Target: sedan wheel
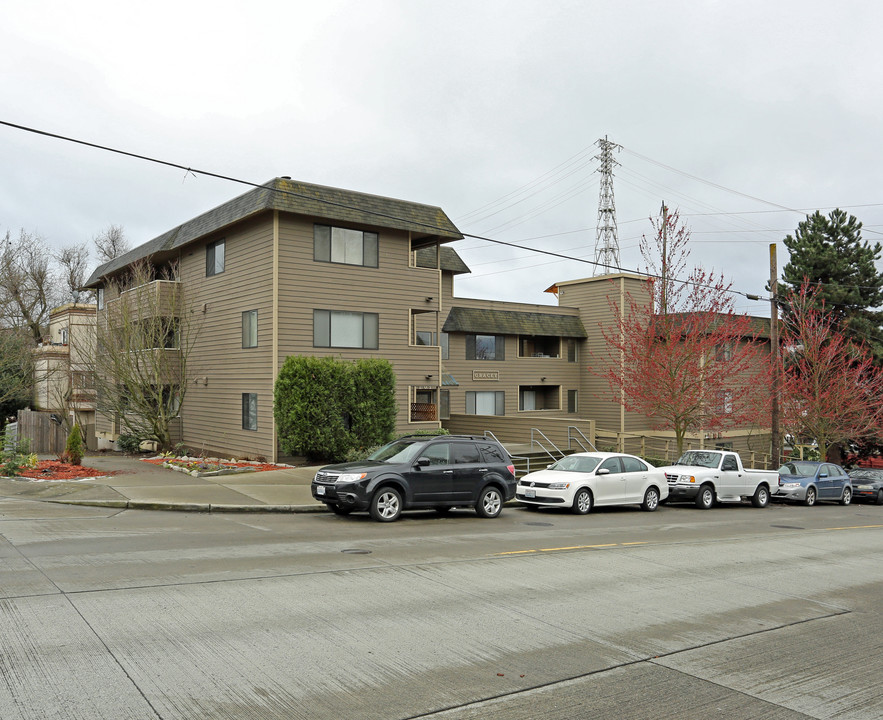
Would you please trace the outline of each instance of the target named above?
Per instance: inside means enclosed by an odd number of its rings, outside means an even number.
[[[592,497],[590,491],[586,488],[581,488],[576,494],[572,506],[572,513],[580,515],[584,515],[589,513],[592,507]]]
[[[806,495],[804,501],[804,505],[809,506],[814,506],[816,502],[817,497],[815,488],[811,487],[807,489]]]
[[[850,504],[852,497],[852,492],[851,488],[846,487],[844,490],[840,501],[839,501],[841,505],[846,506]]]
[[[488,487],[483,490],[475,507],[476,512],[480,517],[487,518],[493,518],[498,516],[502,512],[503,499],[500,491],[495,487]]]
[[[382,522],[391,522],[398,519],[402,510],[402,498],[400,493],[395,489],[391,487],[383,487],[372,498],[370,509],[370,513],[373,519]]]
[[[656,510],[659,504],[659,493],[657,489],[653,487],[647,489],[641,506],[642,510],[649,511],[651,512]]]

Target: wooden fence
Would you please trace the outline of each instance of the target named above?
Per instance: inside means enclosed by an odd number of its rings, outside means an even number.
[[[52,454],[59,455],[64,452],[67,436],[63,425],[53,420],[52,413],[27,410],[18,410],[18,424],[17,433],[20,440],[28,439],[30,452],[41,454]]]

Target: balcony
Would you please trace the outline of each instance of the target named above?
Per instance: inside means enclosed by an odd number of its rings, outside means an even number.
[[[438,417],[437,405],[433,403],[410,403],[410,422],[437,421]]]

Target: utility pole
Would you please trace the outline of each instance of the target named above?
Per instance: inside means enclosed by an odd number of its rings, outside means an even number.
[[[770,334],[773,376],[772,380],[771,425],[771,453],[773,461],[776,467],[780,464],[782,452],[780,429],[780,409],[779,405],[780,393],[780,359],[777,290],[777,248],[776,243],[770,243],[770,296],[771,307]]]
[[[662,218],[662,277],[661,300],[661,307],[660,314],[667,315],[667,233],[668,215],[667,206],[663,200],[661,208]]]
[[[600,163],[601,180],[599,194],[599,204],[595,253],[594,260],[595,264],[594,275],[603,274],[619,269],[620,261],[615,210],[613,183],[613,166],[620,164],[613,159],[613,150],[622,147],[607,140],[606,136],[595,143],[600,147],[600,154],[595,157]]]

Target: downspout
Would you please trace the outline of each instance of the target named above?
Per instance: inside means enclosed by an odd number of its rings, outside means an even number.
[[[279,249],[280,245],[279,236],[279,211],[274,209],[273,223],[272,304],[272,334],[271,351],[272,355],[271,364],[271,389],[270,396],[272,412],[271,417],[272,439],[272,463],[278,462],[278,442],[275,419],[274,396],[273,390],[279,370]]]

